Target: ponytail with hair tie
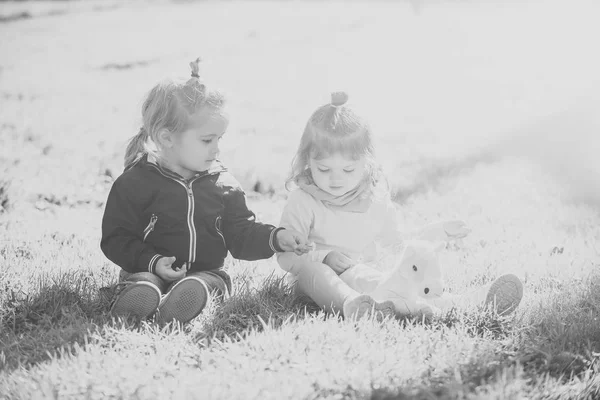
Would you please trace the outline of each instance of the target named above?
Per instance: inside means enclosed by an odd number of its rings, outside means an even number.
[[[192,70],[191,76],[194,78],[199,78],[199,64],[201,60],[199,57],[195,60],[190,62],[189,64]]]
[[[124,159],[124,163],[125,169],[127,169],[140,159],[147,151],[146,144],[148,140],[149,136],[147,130],[142,126],[136,135],[131,138],[128,144],[125,154]]]
[[[189,63],[191,70],[191,77],[186,83],[183,89],[183,91],[189,103],[193,107],[195,107],[197,103],[204,101],[206,96],[206,88],[204,84],[200,80],[199,69],[199,65],[201,61],[200,56],[197,59]]]

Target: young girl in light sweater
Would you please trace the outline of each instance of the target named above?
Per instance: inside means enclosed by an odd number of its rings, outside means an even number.
[[[298,187],[291,192],[282,215],[280,226],[297,231],[316,245],[313,251],[302,255],[291,253],[279,253],[277,257],[280,267],[291,274],[297,290],[308,296],[326,311],[340,313],[344,316],[361,316],[375,312],[379,317],[396,315],[394,304],[385,299],[377,301],[364,292],[366,287],[373,287],[373,281],[382,278],[382,273],[370,267],[377,259],[377,242],[384,246],[400,244],[403,238],[397,223],[396,207],[391,200],[384,177],[375,157],[371,131],[365,121],[347,105],[348,97],[345,92],[333,93],[331,103],[319,107],[310,118],[303,133],[297,153],[293,161],[290,181]],[[485,289],[487,293],[486,299],[502,299],[503,313],[508,308],[514,309],[522,296],[522,285],[514,275],[505,275]],[[469,230],[462,221],[447,221],[428,225],[414,236],[419,239],[448,241],[466,236]],[[438,303],[452,305],[453,301],[443,301]]]

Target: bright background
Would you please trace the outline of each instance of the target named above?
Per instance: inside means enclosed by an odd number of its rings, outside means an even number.
[[[0,385],[26,398],[41,385],[64,394],[78,385],[61,381],[83,373],[93,392],[107,386],[127,397],[132,380],[119,387],[117,375],[101,378],[118,360],[140,360],[141,364],[121,366],[121,371],[152,369],[158,359],[184,380],[172,382],[174,390],[212,382],[218,371],[182,366],[170,358],[164,359],[150,343],[187,343],[173,350],[233,364],[219,367],[238,377],[239,386],[214,387],[224,399],[259,387],[268,388],[291,375],[275,365],[272,375],[251,375],[238,365],[265,361],[263,341],[278,360],[300,342],[288,342],[299,331],[308,342],[334,349],[339,337],[362,342],[364,333],[375,341],[352,357],[325,350],[299,351],[294,360],[317,369],[286,388],[291,393],[321,393],[319,387],[338,391],[352,383],[362,394],[373,381],[393,389],[400,382],[423,382],[428,388],[435,378],[419,376],[421,367],[452,372],[441,380],[454,389],[459,354],[475,354],[477,369],[497,365],[503,376],[490,385],[514,382],[517,399],[537,385],[563,385],[507,373],[515,359],[525,366],[542,353],[547,361],[566,348],[591,359],[600,352],[597,341],[599,304],[592,302],[586,279],[600,266],[600,53],[598,49],[600,5],[593,1],[453,1],[416,0],[403,2],[271,1],[0,2],[0,262],[1,314],[5,335],[0,334],[0,369],[16,360],[33,363],[32,370],[0,372]],[[516,353],[505,353],[507,343],[474,337],[450,326],[439,331],[403,330],[390,332],[371,327],[358,332],[331,320],[320,326],[319,319],[285,323],[285,331],[268,330],[241,343],[205,351],[188,335],[162,336],[154,331],[121,330],[69,309],[82,302],[83,288],[76,301],[47,285],[92,284],[87,295],[115,281],[118,271],[99,250],[102,209],[113,179],[120,175],[126,141],[139,129],[142,98],[160,78],[189,75],[188,62],[200,55],[204,79],[228,92],[232,121],[222,145],[222,159],[247,190],[249,204],[262,221],[277,224],[286,194],[283,185],[306,120],[315,108],[329,101],[329,92],[343,90],[374,127],[380,159],[393,185],[406,231],[443,218],[463,218],[473,230],[460,247],[448,249],[442,256],[449,288],[458,292],[508,272],[516,273],[526,285],[512,338]],[[228,263],[235,277],[250,274],[249,287],[261,290],[268,274],[282,275],[274,260],[260,263]],[[379,363],[384,354],[415,368],[369,378],[359,372]],[[223,323],[240,333],[256,315],[231,305]],[[91,343],[77,355],[60,362],[46,354],[61,346],[85,341]],[[357,376],[330,372],[350,362],[358,363]],[[56,319],[30,319],[37,302],[50,305],[37,315],[57,315]],[[397,344],[398,335],[414,344],[402,344],[402,355],[376,343]],[[157,381],[149,383],[149,398],[158,396]],[[305,353],[336,365],[303,359]],[[536,331],[527,338],[532,347],[522,346],[521,336]],[[436,354],[438,365],[420,354]],[[462,371],[477,382],[475,370]],[[80,280],[71,283],[68,273],[78,274]],[[229,324],[233,315],[247,322]],[[448,352],[430,350],[431,342]],[[29,322],[16,326],[16,315]],[[218,325],[209,313],[206,324]],[[587,353],[573,348],[588,344]],[[570,385],[587,385],[585,378]]]

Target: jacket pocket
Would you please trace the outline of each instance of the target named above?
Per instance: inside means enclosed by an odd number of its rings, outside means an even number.
[[[197,221],[196,226],[198,232],[197,241],[197,255],[196,260],[211,261],[209,262],[219,261],[227,256],[227,243],[223,229],[224,225],[222,217],[218,213],[204,216],[202,219]]]
[[[157,221],[158,221],[158,217],[156,214],[152,214],[152,215],[148,224],[144,230],[143,233],[143,242],[145,242],[149,234],[154,231],[155,226]]]

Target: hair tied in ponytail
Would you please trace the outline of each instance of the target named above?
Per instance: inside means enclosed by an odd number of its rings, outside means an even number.
[[[127,147],[124,158],[124,165],[126,169],[127,169],[137,162],[147,151],[146,145],[150,136],[147,130],[142,126],[136,135],[132,138],[130,140]]]
[[[190,62],[189,64],[192,70],[191,77],[182,88],[186,100],[193,109],[199,104],[203,103],[205,99],[206,89],[205,85],[201,81],[199,73],[199,64],[201,60],[199,56],[196,60]]]

